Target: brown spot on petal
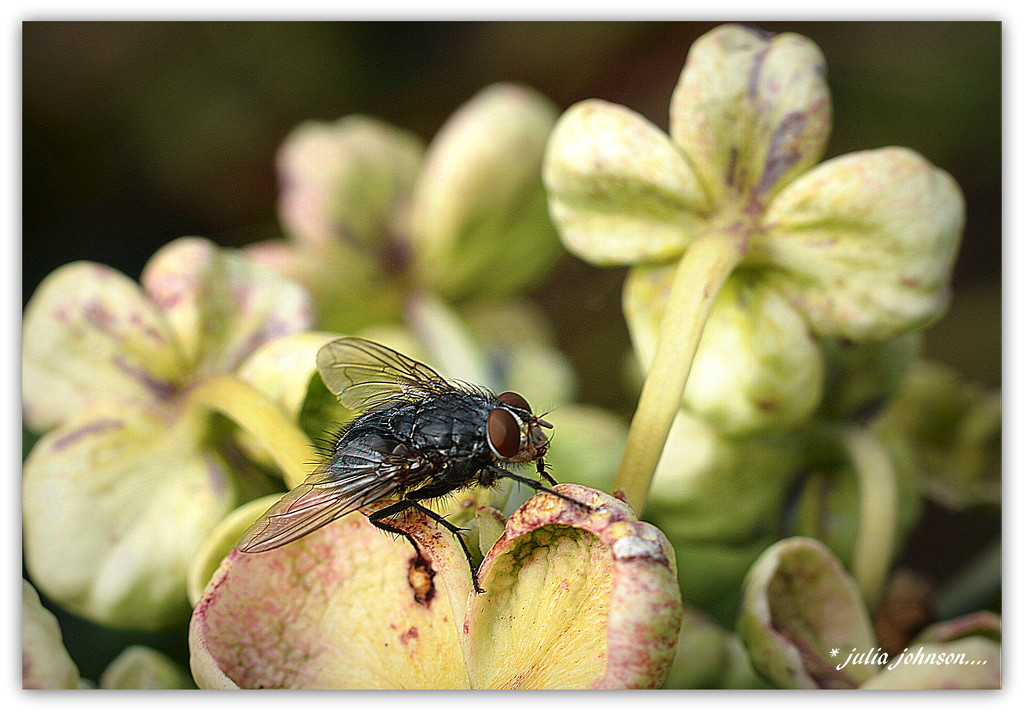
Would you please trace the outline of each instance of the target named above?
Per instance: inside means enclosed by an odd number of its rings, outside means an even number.
[[[915,288],[920,287],[920,281],[916,279],[908,277],[899,277],[899,285],[910,288]]]
[[[427,560],[418,556],[411,559],[408,575],[408,581],[413,593],[413,597],[417,603],[428,606],[432,600],[436,592],[433,580],[435,573]]]
[[[772,399],[764,399],[757,401],[757,407],[762,411],[770,413],[777,411],[779,409],[779,405],[777,401]]]

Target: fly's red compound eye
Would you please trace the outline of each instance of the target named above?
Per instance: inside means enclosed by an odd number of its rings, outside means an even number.
[[[517,393],[508,391],[501,394],[497,397],[498,401],[515,408],[523,410],[529,413],[533,413],[527,401],[522,396]]]
[[[487,436],[492,450],[500,456],[506,458],[512,458],[520,451],[522,444],[522,434],[519,421],[511,412],[502,408],[495,408],[489,414],[487,424]]]

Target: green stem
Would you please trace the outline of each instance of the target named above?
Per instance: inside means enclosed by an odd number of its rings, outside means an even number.
[[[854,467],[858,484],[859,517],[851,573],[859,586],[869,609],[874,610],[879,603],[892,560],[895,548],[898,499],[895,468],[891,458],[878,439],[863,429],[851,427],[844,431],[842,439]]]
[[[638,514],[643,510],[654,473],[674,418],[677,412],[699,342],[712,307],[721,288],[744,254],[749,233],[749,221],[737,220],[724,227],[711,228],[688,247],[679,262],[664,314],[661,321],[658,342],[628,434],[625,453],[613,487],[624,491],[630,504]]]
[[[276,405],[247,383],[231,375],[219,374],[205,380],[194,387],[189,394],[192,400],[224,415],[249,432],[270,455],[283,473],[285,483],[291,488],[304,481],[309,472],[310,466],[316,459],[316,454],[304,432]]]

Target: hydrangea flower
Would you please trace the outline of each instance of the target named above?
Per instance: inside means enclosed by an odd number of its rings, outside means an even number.
[[[736,436],[795,425],[817,409],[824,381],[821,337],[842,337],[857,341],[886,339],[921,326],[940,314],[948,299],[947,283],[963,227],[963,198],[954,180],[908,148],[886,148],[849,154],[820,163],[832,119],[822,55],[812,41],[791,33],[770,37],[740,25],[723,25],[694,42],[672,98],[669,135],[629,109],[599,100],[582,101],[563,114],[552,134],[543,169],[552,216],[569,251],[598,266],[631,265],[624,292],[624,309],[637,352],[648,371],[618,481],[639,508],[676,410],[682,403]]]
[[[656,528],[637,520],[624,502],[582,486],[560,485],[557,490],[595,508],[591,513],[546,493],[533,497],[506,521],[494,508],[479,508],[480,550],[486,553],[478,571],[483,594],[474,593],[462,550],[449,532],[416,511],[408,511],[402,524],[417,539],[428,561],[418,559],[407,542],[385,537],[359,513],[346,516],[297,541],[258,556],[232,551],[219,567],[195,608],[190,629],[191,666],[196,681],[202,688],[645,688],[661,686],[672,664],[682,613],[672,548]],[[232,534],[236,538],[257,513],[255,502]]]
[[[306,291],[238,254],[189,237],[164,246],[146,265],[139,285],[107,266],[82,261],[61,267],[45,279],[25,309],[23,341],[23,400],[26,426],[43,434],[24,464],[23,501],[25,563],[34,584],[61,606],[83,617],[111,626],[146,628],[166,626],[188,615],[185,575],[193,555],[212,528],[238,504],[272,489],[264,476],[241,455],[230,426],[210,410],[228,413],[235,421],[273,433],[277,461],[301,470],[312,456],[306,439],[283,418],[279,410],[230,374],[246,356],[268,341],[310,326],[313,316]]]
[[[307,286],[319,306],[320,327],[348,333],[399,316],[404,293],[427,292],[450,302],[512,294],[540,278],[561,251],[548,215],[540,173],[542,153],[557,110],[546,98],[525,87],[498,83],[479,92],[445,123],[427,150],[414,135],[367,116],[352,115],[331,124],[311,122],[299,126],[286,140],[278,158],[281,179],[280,216],[288,238],[251,245],[247,250],[259,260]]]

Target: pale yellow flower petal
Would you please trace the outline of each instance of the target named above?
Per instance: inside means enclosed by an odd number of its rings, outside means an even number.
[[[151,297],[166,316],[192,366],[193,379],[234,370],[244,358],[261,345],[283,335],[306,329],[312,324],[313,316],[309,295],[301,287],[246,258],[241,252],[220,248],[202,238],[180,238],[161,248],[150,260],[143,271],[141,282]]]
[[[24,465],[23,500],[25,563],[36,586],[66,609],[104,625],[149,628],[169,625],[188,616],[185,577],[189,563],[208,532],[235,505],[238,496],[230,474],[240,474],[239,464],[218,452],[215,441],[206,443],[201,438],[206,420],[197,414],[172,421],[144,413],[112,411],[88,416],[50,432],[38,442]]]
[[[668,674],[676,645],[682,611],[671,546],[657,528],[637,520],[628,506],[615,498],[581,486],[559,485],[558,491],[598,509],[590,512],[549,494],[539,494],[510,516],[505,532],[485,558],[479,572],[484,594],[472,596],[465,631],[466,660],[472,685],[478,688],[649,688],[659,686]]]
[[[122,274],[98,263],[76,262],[57,269],[46,278],[29,301],[24,316],[22,366],[23,401],[26,424],[34,430],[45,431],[90,409],[98,402],[114,402],[128,409],[171,400],[185,375],[186,361],[166,320],[137,285]]]
[[[320,347],[341,335],[324,332],[297,332],[267,343],[251,354],[238,369],[237,374],[242,380],[251,384],[272,402],[277,405],[313,439],[329,438],[330,433],[354,417],[353,412],[341,405],[336,396],[327,389],[316,368],[316,354]],[[265,464],[270,464],[270,456],[251,439],[244,436],[242,442],[248,454]]]
[[[314,688],[318,689],[419,688],[453,689],[467,687],[465,668],[459,646],[457,618],[450,605],[445,578],[436,576],[428,564],[416,563],[414,551],[404,538],[395,539],[375,528],[363,515],[356,513],[342,518],[301,539],[265,553],[246,555],[233,550],[220,566],[195,609],[190,628],[191,668],[200,688]],[[468,585],[468,568],[463,558],[462,565]],[[466,592],[463,588],[459,596],[464,603]]]
[[[771,204],[764,218],[764,232],[753,238],[750,257],[754,262],[779,269],[766,274],[808,318],[817,333],[856,339],[882,340],[924,325],[941,314],[948,300],[948,282],[959,245],[964,219],[964,202],[959,188],[950,176],[907,148],[887,148],[844,155],[821,164],[784,189]]]
[[[750,210],[759,210],[782,185],[821,159],[831,124],[831,105],[825,77],[824,58],[814,42],[792,32],[770,37],[752,28],[729,24],[717,27],[694,42],[671,102],[671,136],[693,160],[693,165],[716,205],[726,202],[740,202]]]
[[[193,606],[199,601],[205,588],[223,560],[235,546],[245,531],[261,516],[282,497],[285,493],[274,493],[247,502],[232,511],[221,520],[206,537],[190,564],[187,576],[187,589],[189,601]]]
[[[564,244],[573,253],[595,265],[604,266],[660,261],[677,257],[700,231],[709,205],[686,159],[659,128],[625,107],[598,100],[587,100],[573,106],[562,115],[551,137],[545,159],[544,175],[552,217],[556,220]]]

